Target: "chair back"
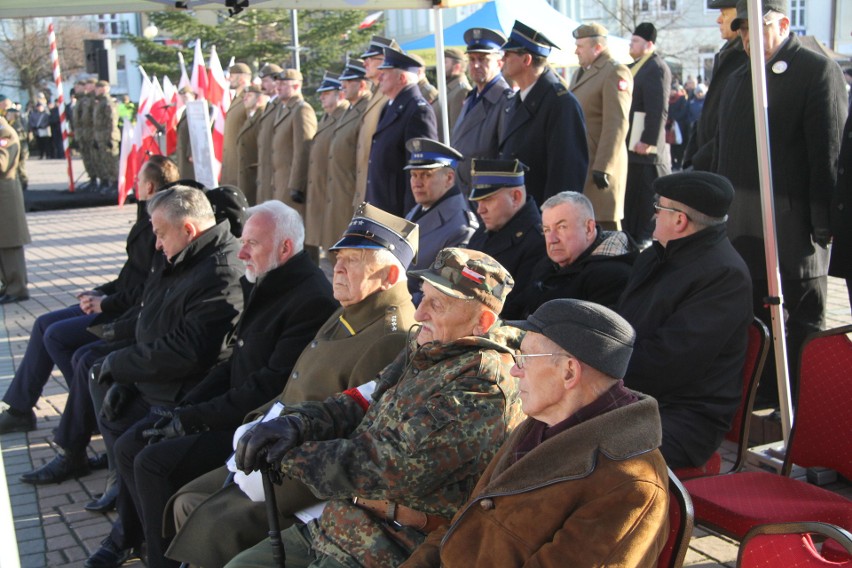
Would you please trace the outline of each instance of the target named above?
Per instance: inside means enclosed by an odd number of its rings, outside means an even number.
[[[675,474],[669,468],[669,534],[665,545],[658,559],[658,568],[680,568],[683,563],[693,531],[694,521],[694,511],[690,496]]]
[[[783,474],[788,476],[794,463],[803,467],[821,466],[833,469],[846,478],[852,478],[852,436],[847,435],[852,429],[852,413],[848,410],[852,399],[852,342],[846,334],[852,333],[852,324],[813,334],[805,341],[802,349],[799,382],[799,391],[794,424],[790,436]]]
[[[839,527],[825,523],[813,522],[800,522],[763,525],[756,526],[749,531],[741,542],[737,564],[737,568],[793,568],[822,567],[829,568],[852,567],[852,556],[845,561],[834,562],[825,558],[817,549],[810,534],[816,534],[830,539],[846,549],[848,554],[852,555],[852,535],[847,531]]]

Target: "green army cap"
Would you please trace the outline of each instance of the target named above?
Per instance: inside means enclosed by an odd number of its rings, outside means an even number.
[[[604,37],[608,36],[608,30],[602,25],[596,22],[593,22],[588,24],[584,24],[575,29],[572,34],[575,39],[598,37]]]
[[[455,48],[444,48],[444,54],[445,58],[449,58],[461,62],[465,61],[465,56],[463,52],[459,49]]]
[[[234,74],[251,74],[251,69],[246,63],[239,62],[229,67],[229,73]]]
[[[409,271],[409,275],[426,281],[448,296],[460,299],[477,300],[498,314],[502,311],[504,302],[514,285],[514,280],[507,270],[498,262],[490,256],[479,251],[460,248],[446,248],[441,250],[430,267],[423,270]]]
[[[276,64],[272,63],[264,65],[259,72],[259,77],[263,78],[267,76],[273,76],[283,71],[283,68]]]

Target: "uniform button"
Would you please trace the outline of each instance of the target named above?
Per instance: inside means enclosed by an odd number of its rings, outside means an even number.
[[[492,499],[484,499],[480,501],[480,505],[481,509],[486,510],[490,510],[494,509],[494,503]]]
[[[318,342],[317,340],[313,340],[310,345],[311,348],[316,348],[318,344]]]
[[[297,379],[299,375],[299,373],[295,371],[291,374],[291,379]]]
[[[240,347],[243,347],[244,345],[244,340],[240,339],[237,341],[237,345]]]

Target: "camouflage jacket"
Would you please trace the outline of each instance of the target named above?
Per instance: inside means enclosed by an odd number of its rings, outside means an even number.
[[[285,412],[298,413],[306,420],[306,442],[288,453],[282,462],[281,471],[306,483],[318,497],[329,500],[320,520],[309,524],[316,550],[346,563],[356,562],[369,567],[399,566],[427,536],[412,528],[393,527],[352,503],[352,497],[388,500],[426,513],[450,517],[465,503],[477,480],[508,434],[523,419],[515,380],[509,373],[511,358],[508,354],[519,346],[520,333],[516,328],[501,327],[483,337],[465,337],[447,344],[432,343],[407,348],[379,376],[369,407],[350,393],[342,393],[326,400],[289,407]]]
[[[118,149],[117,143],[120,139],[120,133],[118,129],[118,110],[115,101],[109,96],[96,96],[92,105],[92,122],[94,138],[108,149],[113,149],[108,145],[115,142]]]

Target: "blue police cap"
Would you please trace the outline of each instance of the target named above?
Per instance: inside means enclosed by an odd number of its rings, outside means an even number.
[[[407,268],[416,257],[419,243],[419,228],[417,224],[391,214],[367,203],[362,203],[357,209],[348,227],[339,241],[330,247],[331,251],[350,248],[359,249],[385,249],[389,251],[399,260],[403,267]]]
[[[545,57],[549,55],[553,47],[559,47],[542,34],[519,21],[516,20],[508,40],[502,47],[503,51],[513,51],[524,50],[533,54]]]
[[[366,71],[363,60],[348,58],[346,62],[346,65],[343,71],[339,77],[339,80],[356,80],[365,78],[366,74]]]
[[[386,47],[384,50],[384,61],[377,69],[397,69],[417,73],[422,64],[407,54],[394,48]]]
[[[464,34],[464,40],[467,46],[466,53],[496,53],[501,51],[503,45],[506,41],[506,37],[498,31],[486,28],[470,28]]]
[[[320,87],[317,88],[316,91],[318,93],[329,91],[338,91],[342,89],[342,84],[339,79],[338,75],[325,71]]]
[[[516,187],[524,185],[524,173],[528,166],[517,160],[473,159],[471,165],[471,191],[469,199],[473,201],[482,199],[505,187]]]
[[[406,148],[410,156],[407,164],[403,170],[422,169],[434,169],[446,167],[456,168],[458,161],[463,160],[463,155],[454,149],[437,141],[426,138],[413,138],[406,142]]]

